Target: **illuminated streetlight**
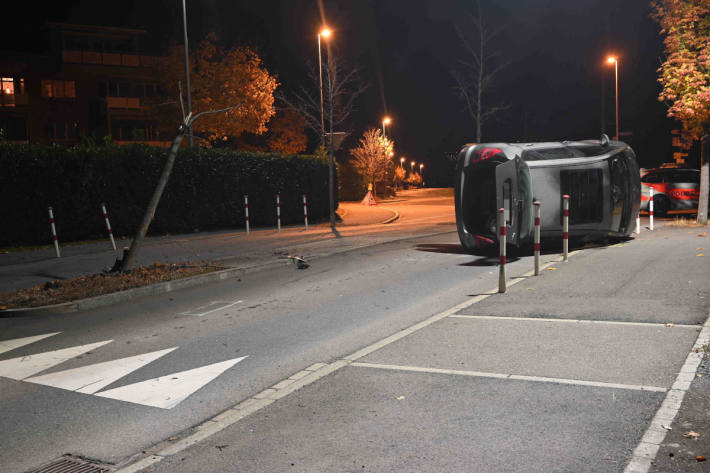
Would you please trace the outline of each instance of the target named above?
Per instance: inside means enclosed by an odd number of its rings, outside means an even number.
[[[321,137],[324,144],[325,140],[324,115],[323,87],[322,72],[321,38],[327,38],[331,36],[332,32],[329,28],[325,27],[317,34],[318,42],[319,71],[320,91],[320,98],[321,120]]]
[[[614,139],[617,140],[619,139],[619,98],[618,89],[619,91],[618,82],[618,59],[614,56],[610,56],[606,59],[608,64],[614,64],[615,68],[615,101],[616,123],[616,130],[615,128],[616,133]]]
[[[386,137],[386,129],[385,127],[391,123],[391,119],[389,116],[385,116],[382,121],[383,135],[383,137],[387,138]]]
[[[406,158],[405,157],[401,157],[400,160],[400,167],[403,168],[403,164]]]
[[[329,145],[329,216],[331,229],[335,231],[334,185],[334,162],[332,142],[332,87],[329,88],[331,101],[331,135]],[[319,73],[320,93],[322,143],[325,144],[324,110],[323,99],[322,61],[321,46],[321,37],[326,38],[330,37],[332,32],[329,28],[323,27],[317,36],[318,42]],[[329,57],[329,65],[330,63],[330,55]]]
[[[415,161],[411,161],[411,162],[410,165],[411,163],[410,169],[411,167],[411,172],[413,172],[414,164],[415,166]]]
[[[420,175],[424,166],[424,164],[420,164],[419,166],[420,172]]]

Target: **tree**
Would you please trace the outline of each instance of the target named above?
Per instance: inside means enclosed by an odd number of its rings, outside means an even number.
[[[495,83],[496,75],[509,63],[498,61],[498,53],[490,50],[491,43],[497,35],[497,30],[491,28],[483,20],[480,3],[477,1],[477,11],[475,16],[470,16],[466,31],[471,33],[464,33],[460,28],[456,29],[465,53],[465,59],[460,60],[458,66],[450,71],[455,83],[453,87],[456,94],[463,102],[466,110],[474,121],[476,128],[476,141],[480,143],[482,139],[482,127],[487,120],[508,109],[510,105],[487,105],[486,100]]]
[[[393,179],[393,183],[395,187],[397,187],[401,185],[404,181],[405,180],[406,172],[403,167],[399,166],[401,167],[395,167],[394,172]]]
[[[225,141],[238,136],[245,132],[261,134],[267,131],[266,125],[274,114],[274,93],[279,83],[264,67],[258,54],[249,47],[241,46],[225,49],[218,45],[215,33],[210,33],[190,55],[190,74],[191,80],[192,110],[196,113],[207,110],[236,106],[225,113],[206,116],[194,125],[193,134],[204,139],[204,144],[211,145],[218,141]],[[184,79],[184,54],[183,45],[171,48],[168,55],[158,61],[156,72],[162,83],[162,90],[173,91],[177,82]],[[174,107],[155,107],[159,121],[166,127],[173,128],[176,124],[181,122],[179,109],[176,104]],[[161,98],[162,103],[173,98],[169,95]],[[167,104],[178,103],[173,100]]]
[[[373,185],[373,194],[375,193],[376,183],[385,179],[393,164],[390,158],[393,153],[394,142],[383,137],[382,132],[379,128],[372,128],[365,131],[362,138],[359,141],[359,146],[351,150],[350,153],[354,159],[350,162],[358,173],[368,178]]]
[[[270,150],[279,152],[285,154],[293,154],[305,152],[307,143],[307,136],[305,132],[306,127],[306,123],[302,116],[290,109],[286,109],[278,112],[271,123],[271,127],[267,140],[267,145]]]
[[[356,109],[355,105],[358,98],[369,86],[361,77],[359,66],[350,64],[340,58],[335,49],[331,46],[326,60],[323,61],[323,109],[326,125],[326,134],[331,124],[334,131],[348,132],[350,118]],[[277,99],[283,107],[295,111],[305,119],[307,127],[314,135],[319,137],[318,142],[321,148],[327,148],[327,143],[321,133],[320,81],[317,66],[309,68],[307,84],[299,87],[290,94],[283,92],[277,93]],[[332,113],[332,124],[328,123]]]
[[[659,76],[658,80],[663,88],[659,95],[659,100],[669,104],[668,116],[681,122],[684,129],[690,132],[695,139],[702,137],[700,196],[697,221],[707,225],[710,140],[709,134],[710,124],[710,0],[658,0],[651,3],[652,12],[651,16],[659,23],[664,40],[666,57],[658,70]]]

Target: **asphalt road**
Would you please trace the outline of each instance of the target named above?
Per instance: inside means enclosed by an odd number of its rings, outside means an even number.
[[[398,241],[319,258],[306,271],[289,266],[251,273],[240,278],[82,313],[0,321],[0,463],[2,471],[21,472],[67,453],[123,466],[132,455],[155,451],[151,446],[180,439],[186,430],[231,407],[272,387],[315,364],[337,362],[370,345],[459,304],[464,304],[404,337],[396,337],[353,358],[340,369],[240,420],[195,446],[165,457],[148,471],[576,471],[622,471],[676,377],[707,315],[709,265],[699,265],[696,248],[708,240],[672,228],[614,247],[585,249],[565,264],[555,263],[536,278],[523,278],[505,294],[480,298],[498,285],[495,261],[463,254],[454,234]],[[532,267],[531,257],[522,257],[508,265],[509,278],[525,275]],[[49,335],[32,343],[18,338]]]

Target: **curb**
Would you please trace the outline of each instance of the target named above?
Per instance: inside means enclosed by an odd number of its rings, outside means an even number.
[[[390,208],[384,207],[385,208],[390,211],[394,213],[394,215],[388,219],[379,223],[383,224],[388,224],[393,222],[399,219],[400,215],[397,211]]]
[[[257,264],[251,266],[230,268],[213,272],[126,290],[58,304],[35,307],[0,310],[0,319],[30,316],[67,314],[106,306],[122,302],[137,297],[158,295],[181,289],[193,287],[212,282],[220,281],[240,276],[254,271],[291,264],[290,260],[286,259]],[[455,232],[456,230],[391,239],[387,241],[358,246],[318,256],[323,257],[358,250],[366,247],[412,239],[431,237]],[[391,221],[400,216],[397,214]]]

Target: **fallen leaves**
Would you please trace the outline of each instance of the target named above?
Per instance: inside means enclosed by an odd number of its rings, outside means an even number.
[[[399,396],[395,399],[400,400],[404,400],[405,398],[405,396]]]
[[[701,257],[705,255],[703,253],[699,253],[695,256]]]
[[[697,456],[696,459],[697,462],[702,462],[706,461],[706,458],[703,456]]]
[[[699,432],[693,431],[692,430],[684,433],[683,432],[683,436],[686,438],[698,439],[700,436]]]
[[[558,269],[559,268],[553,267],[548,267],[547,270],[552,271],[554,271]]]

